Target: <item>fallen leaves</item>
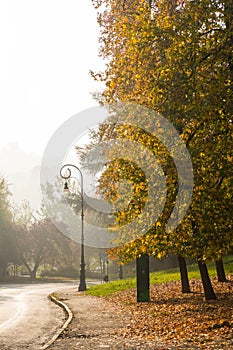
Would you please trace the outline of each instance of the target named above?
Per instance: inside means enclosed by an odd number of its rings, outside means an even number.
[[[164,344],[167,350],[171,346],[176,349],[182,348],[211,349],[233,349],[233,276],[228,276],[229,281],[226,283],[220,283],[214,278],[212,282],[218,298],[216,301],[205,301],[201,281],[193,279],[191,285],[192,293],[188,294],[181,294],[181,286],[179,282],[175,282],[151,286],[151,303],[136,303],[136,290],[127,290],[107,297],[107,299],[122,309],[123,313],[128,315],[128,322],[124,328],[120,330],[120,334],[127,338],[134,338],[157,342],[158,340]]]

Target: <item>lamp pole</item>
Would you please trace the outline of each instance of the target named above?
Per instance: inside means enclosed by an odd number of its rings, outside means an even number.
[[[81,199],[81,253],[80,272],[80,282],[78,290],[81,291],[85,291],[86,289],[85,267],[84,248],[84,198],[83,179],[83,175],[80,169],[76,166],[72,164],[64,164],[60,170],[60,175],[63,179],[68,180],[71,176],[71,172],[70,168],[74,168],[79,172],[80,176]],[[68,191],[68,184],[66,180],[65,184],[64,189]]]

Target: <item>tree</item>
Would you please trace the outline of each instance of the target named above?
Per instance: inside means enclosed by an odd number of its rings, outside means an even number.
[[[182,293],[189,293],[191,292],[189,283],[188,276],[187,267],[185,258],[180,255],[179,254],[178,258],[180,273],[181,277],[182,289]]]
[[[49,265],[54,268],[60,267],[65,265],[66,257],[69,256],[69,247],[68,240],[62,235],[43,211],[39,214],[38,218],[35,217],[28,203],[24,203],[22,213],[18,215],[15,225],[15,229],[17,233],[16,239],[17,243],[17,248],[22,262],[30,274],[31,278],[35,279],[39,268],[42,264]]]
[[[104,73],[93,74],[95,78],[105,82],[106,88],[102,94],[101,103],[119,101],[133,101],[151,108],[161,113],[175,125],[188,148],[193,160],[195,183],[192,204],[186,218],[173,235],[168,236],[162,241],[164,230],[163,222],[145,237],[122,247],[120,253],[128,258],[141,253],[150,252],[158,256],[170,250],[181,256],[196,256],[201,267],[208,259],[217,260],[232,249],[232,197],[231,193],[232,183],[232,116],[232,33],[233,21],[231,1],[149,1],[124,1],[116,2],[110,1],[98,1],[99,6],[102,2],[107,8],[99,14],[99,22],[102,29],[101,40],[102,44],[101,55],[110,59]],[[115,161],[114,173],[110,169],[102,180],[102,188],[114,190],[114,181],[108,180],[123,167],[127,173],[127,165]],[[103,140],[103,129],[107,140],[112,137],[106,124],[99,134]],[[118,222],[123,223],[126,218],[125,211],[118,213]],[[123,127],[117,130],[118,134],[130,134],[130,130]],[[171,204],[175,195],[174,182],[169,200]],[[157,151],[154,139],[150,149]],[[130,135],[139,143],[138,135]],[[153,19],[150,15],[153,8]],[[176,175],[173,170],[172,179]],[[166,164],[170,163],[166,157]]]
[[[12,219],[12,214],[10,208],[10,204],[9,199],[10,195],[9,186],[7,182],[3,177],[0,180],[0,278],[5,278],[7,274],[7,268],[10,263],[15,264],[19,262],[19,258],[17,252],[14,239],[14,233]]]
[[[221,260],[217,260],[216,262],[215,260],[216,269],[218,278],[218,282],[227,282],[227,281],[224,268],[223,261]]]

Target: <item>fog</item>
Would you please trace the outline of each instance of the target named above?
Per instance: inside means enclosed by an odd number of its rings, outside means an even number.
[[[21,149],[18,143],[10,143],[0,150],[0,175],[7,179],[9,184],[9,188],[12,194],[12,200],[18,204],[20,204],[25,200],[29,202],[33,210],[39,209],[41,200],[40,183],[40,164],[41,160],[40,156],[35,153],[27,153]]]
[[[104,64],[98,55],[99,41],[99,28],[96,17],[97,13],[92,4],[91,0],[83,1],[81,7],[79,2],[73,0],[68,3],[60,0],[42,1],[38,2],[29,0],[21,1],[0,1],[1,52],[0,59],[0,70],[1,74],[0,87],[1,96],[0,113],[3,120],[0,132],[0,175],[9,180],[13,200],[20,204],[24,200],[28,200],[33,208],[37,209],[40,202],[40,185],[39,178],[41,158],[50,138],[58,127],[73,115],[96,104],[92,96],[100,87],[89,74],[89,70],[97,71],[102,70]]]

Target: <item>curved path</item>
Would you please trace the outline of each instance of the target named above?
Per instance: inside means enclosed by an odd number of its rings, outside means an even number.
[[[64,323],[65,317],[63,310],[57,306],[48,299],[48,295],[55,291],[59,291],[70,286],[75,286],[74,283],[51,283],[47,284],[32,284],[22,285],[18,284],[0,285],[0,350],[18,350],[29,349],[34,350],[41,349],[43,345],[49,341],[50,339]]]

